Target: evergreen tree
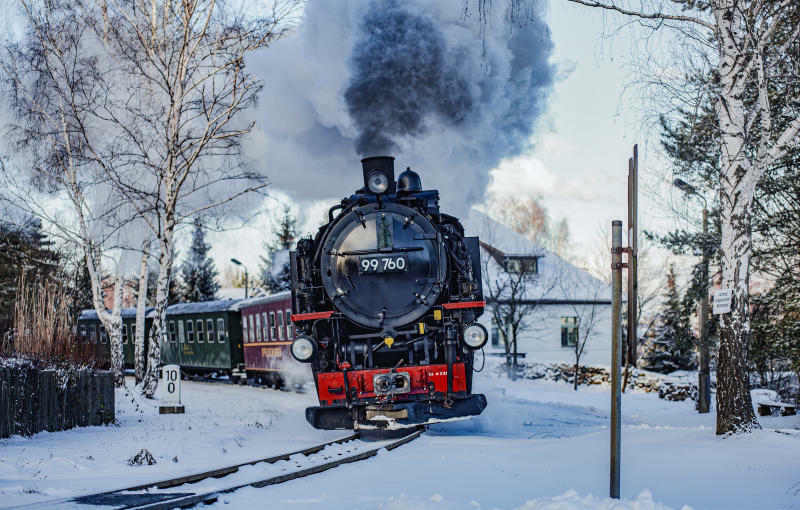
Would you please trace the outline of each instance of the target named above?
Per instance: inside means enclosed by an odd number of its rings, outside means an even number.
[[[291,289],[291,281],[289,252],[296,235],[296,220],[289,206],[285,206],[277,230],[276,235],[272,242],[264,244],[265,254],[260,257],[261,261],[259,267],[258,286],[270,294]]]
[[[689,326],[688,313],[689,309],[682,300],[675,281],[674,269],[670,266],[667,291],[665,298],[664,308],[659,315],[659,323],[655,330],[655,337],[644,359],[647,369],[659,372],[667,373],[677,370],[687,370],[695,368],[695,338]]]
[[[41,221],[37,218],[29,217],[20,224],[0,222],[0,338],[13,329],[13,314],[19,279],[22,273],[26,272],[26,281],[35,281],[50,277],[61,278],[60,264],[61,258],[60,254],[52,247],[52,243],[42,231]]]
[[[215,280],[217,273],[213,260],[208,255],[211,246],[205,242],[202,223],[200,219],[195,219],[192,243],[187,258],[181,266],[181,271],[182,280],[180,288],[181,297],[183,301],[192,302],[208,301],[216,299],[216,294],[219,289],[219,285]]]

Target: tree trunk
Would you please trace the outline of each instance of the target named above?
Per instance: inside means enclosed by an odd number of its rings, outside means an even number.
[[[722,138],[720,167],[721,245],[722,287],[732,290],[731,313],[722,315],[721,319],[717,374],[717,434],[748,431],[760,427],[753,411],[749,383],[747,356],[750,323],[749,310],[749,275],[752,246],[751,217],[750,210],[758,174],[749,161],[745,149],[745,115],[743,77],[738,75],[742,56],[738,52],[744,37],[742,15],[731,0],[726,0],[713,7],[718,29],[720,88],[719,98],[715,106]]]
[[[142,394],[147,398],[153,398],[157,389],[161,363],[161,342],[165,335],[166,311],[168,304],[169,282],[172,264],[172,229],[166,232],[160,243],[159,266],[159,273],[156,288],[156,300],[153,323],[149,335],[149,341],[147,367],[142,384]]]
[[[512,380],[516,380],[517,376],[518,359],[517,352],[517,331],[516,327],[512,325],[510,329],[512,337],[513,352],[512,375]]]
[[[119,387],[124,384],[124,365],[121,335],[121,303],[123,279],[121,265],[118,264],[117,274],[114,281],[114,302],[111,314],[105,313],[100,315],[101,321],[107,332],[109,337],[111,370],[114,380],[115,386]]]
[[[574,391],[578,391],[578,383],[579,363],[577,359],[576,358],[576,363],[574,367],[574,376],[573,387]]]
[[[717,371],[717,434],[746,431],[760,427],[753,410],[750,392],[748,364],[748,353],[750,330],[749,303],[749,269],[752,246],[750,224],[750,213],[748,208],[739,207],[723,212],[722,235],[723,250],[722,265],[722,287],[732,289],[731,312],[721,316]]]
[[[148,249],[149,242],[145,242],[143,247],[139,277],[136,317],[136,333],[134,339],[134,357],[135,377],[136,385],[143,381],[146,369],[146,363],[145,344],[144,339],[147,332],[145,330],[146,321],[145,313],[147,297],[147,274],[149,254]]]

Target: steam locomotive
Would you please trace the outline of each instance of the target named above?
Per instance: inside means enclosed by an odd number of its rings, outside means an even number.
[[[459,219],[440,212],[438,190],[423,190],[418,173],[408,169],[394,179],[394,158],[382,156],[362,159],[364,187],[329,210],[328,223],[321,227],[314,238],[301,239],[290,255],[293,317],[297,335],[290,348],[295,360],[311,364],[320,405],[305,409],[308,423],[319,429],[396,428],[479,415],[487,405],[485,395],[472,393],[474,353],[485,345],[488,337],[486,329],[476,321],[484,310],[478,237],[466,237]]]

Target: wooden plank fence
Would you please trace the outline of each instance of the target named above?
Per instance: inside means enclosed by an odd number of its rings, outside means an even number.
[[[110,372],[85,369],[67,370],[59,372],[55,370],[42,370],[29,366],[0,366],[0,438],[8,437],[15,434],[30,435],[43,431],[59,431],[79,426],[100,425],[115,422],[114,390],[113,379]]]

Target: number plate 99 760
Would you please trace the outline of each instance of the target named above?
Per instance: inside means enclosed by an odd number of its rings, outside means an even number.
[[[385,256],[363,256],[358,258],[359,270],[359,274],[387,273],[392,272],[406,272],[408,268],[407,255],[387,255]]]

